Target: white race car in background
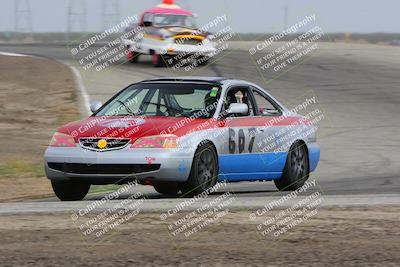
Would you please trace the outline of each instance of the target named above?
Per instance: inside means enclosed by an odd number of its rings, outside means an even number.
[[[141,54],[151,55],[153,66],[160,67],[166,65],[170,65],[180,60],[195,61],[200,65],[207,64],[209,58],[217,52],[212,40],[214,36],[210,33],[199,30],[196,26],[195,18],[192,12],[182,9],[171,1],[164,0],[162,4],[147,10],[141,15],[139,23],[132,25],[125,30],[133,34],[123,41],[127,49],[127,58],[132,63],[136,63]]]

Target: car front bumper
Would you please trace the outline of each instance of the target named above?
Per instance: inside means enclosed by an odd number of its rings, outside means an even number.
[[[193,55],[212,57],[216,52],[216,48],[210,45],[179,45],[174,44],[170,45],[166,45],[162,47],[159,51],[156,51],[160,54],[166,54],[172,56],[184,56],[182,57]]]
[[[162,42],[159,44],[150,44],[142,43],[138,44],[132,40],[124,39],[123,42],[131,51],[142,50],[147,50],[145,51],[154,50],[157,54],[173,56],[177,56],[179,55],[183,57],[193,55],[212,57],[217,53],[216,47],[210,43],[206,44],[198,45],[189,45],[185,44],[185,45],[173,43],[166,42]],[[140,46],[140,49],[136,47]]]
[[[149,181],[171,181],[182,182],[186,181],[189,175],[193,158],[193,154],[190,150],[174,149],[142,148],[134,149],[126,148],[119,150],[100,152],[93,151],[82,148],[78,146],[72,148],[64,147],[48,147],[45,153],[45,168],[46,176],[52,180],[78,180],[96,184],[123,183],[130,180]]]

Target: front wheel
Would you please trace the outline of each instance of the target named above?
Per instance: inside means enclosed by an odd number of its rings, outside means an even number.
[[[280,179],[274,180],[276,187],[281,191],[292,191],[297,189],[304,185],[309,176],[309,162],[306,144],[296,143],[292,145],[289,151],[286,162],[282,177]]]
[[[215,185],[217,181],[219,171],[218,166],[217,153],[214,148],[210,143],[206,143],[206,144],[199,146],[195,153],[190,174],[188,179],[185,183],[181,185],[181,190],[184,195],[196,195],[201,193]]]
[[[90,188],[90,184],[86,183],[69,181],[59,181],[51,180],[52,187],[55,194],[61,201],[74,201],[81,200],[85,197],[88,192]]]

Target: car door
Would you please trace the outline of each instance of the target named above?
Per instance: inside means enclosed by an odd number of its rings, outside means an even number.
[[[286,153],[275,150],[277,146],[275,138],[275,134],[280,128],[279,120],[282,118],[282,112],[277,105],[262,92],[250,86],[236,86],[229,89],[225,96],[225,111],[232,102],[249,104],[249,114],[230,117],[225,120],[228,131],[228,135],[223,153],[219,156],[220,162],[220,180],[226,179],[230,181],[257,180],[268,180],[280,178],[286,161]]]
[[[154,23],[154,14],[150,13],[145,13],[143,16],[143,37],[140,41],[140,51],[144,53],[150,53],[150,50],[156,50],[163,43],[162,39],[160,35],[160,30],[158,27],[154,27],[154,25],[148,26],[144,25],[144,22],[149,22]]]
[[[259,158],[262,162],[263,166],[262,167],[264,171],[268,173],[268,177],[280,177],[286,162],[287,154],[285,143],[286,136],[291,124],[291,118],[285,117],[281,108],[268,94],[254,87],[251,87],[252,94],[254,98],[256,107],[255,113],[260,124],[264,125],[258,135],[259,138],[256,147],[260,154]]]
[[[233,181],[258,179],[263,171],[263,167],[259,160],[259,152],[256,144],[261,138],[260,133],[263,129],[262,120],[257,117],[255,104],[252,92],[249,86],[236,86],[228,89],[224,97],[225,98],[224,105],[221,111],[223,113],[228,109],[230,104],[235,103],[244,103],[248,105],[249,109],[248,114],[243,115],[237,114],[225,118],[225,126],[228,130],[224,142],[224,147],[219,155],[220,167],[220,180],[228,180]]]

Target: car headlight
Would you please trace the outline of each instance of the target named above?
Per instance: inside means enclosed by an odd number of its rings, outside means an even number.
[[[58,132],[56,132],[53,136],[50,142],[49,146],[54,147],[75,147],[76,145],[74,138],[70,135]]]
[[[131,148],[177,148],[177,138],[179,138],[175,135],[169,134],[165,134],[167,135],[157,135],[144,137],[140,138],[134,142],[131,146]]]

